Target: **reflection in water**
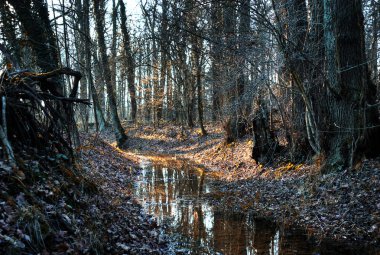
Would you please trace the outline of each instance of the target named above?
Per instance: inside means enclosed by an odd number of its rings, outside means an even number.
[[[276,229],[274,224],[269,221],[263,219],[260,219],[253,221],[254,225],[254,232],[252,240],[253,240],[253,245],[254,247],[257,255],[266,255],[275,254],[274,249],[274,238],[276,233]]]
[[[202,200],[202,194],[209,192],[210,188],[206,182],[204,172],[189,168],[185,163],[180,168],[177,161],[174,167],[165,167],[157,165],[151,165],[146,162],[142,165],[142,171],[136,183],[135,194],[140,200],[147,213],[155,215],[159,224],[165,223],[169,226],[184,254],[221,254],[236,255],[240,254],[253,255],[324,254],[376,254],[378,253],[359,250],[354,250],[350,248],[328,244],[317,245],[308,240],[306,235],[301,231],[296,231],[288,229],[278,229],[272,222],[262,219],[255,219],[250,215],[228,212],[217,212],[206,202]]]
[[[285,255],[300,254],[317,254],[317,252],[313,253],[313,247],[309,241],[308,243],[308,239],[306,234],[299,231],[296,236],[294,232],[290,229],[282,228],[279,232],[279,236],[280,240],[279,243],[279,254]]]

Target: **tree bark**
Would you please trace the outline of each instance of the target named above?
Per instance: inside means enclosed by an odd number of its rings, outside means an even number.
[[[97,36],[98,38],[98,44],[101,56],[101,61],[104,72],[104,80],[106,81],[106,85],[109,103],[111,117],[112,119],[115,136],[118,146],[122,146],[125,142],[128,139],[122,126],[118,115],[117,108],[115,93],[114,89],[115,85],[110,82],[111,78],[111,73],[108,56],[107,55],[107,51],[105,43],[104,28],[104,1],[93,0],[95,19]]]
[[[123,0],[119,0],[120,9],[121,25],[121,29],[123,36],[124,49],[126,58],[127,77],[128,85],[128,90],[130,95],[131,107],[131,114],[132,120],[135,124],[136,121],[137,107],[136,99],[135,78],[135,62],[132,53],[132,47],[131,45],[129,32],[127,28],[127,22],[125,6]]]
[[[1,0],[0,3],[0,14],[2,26],[1,27],[1,32],[4,37],[4,39],[3,37],[4,43],[10,54],[15,61],[13,61],[15,65],[20,65],[21,63],[21,54],[18,39],[17,41],[16,31],[15,27],[17,26],[17,21],[11,16],[15,16],[11,13],[10,7],[5,0]],[[17,66],[14,66],[15,69],[19,69],[21,67]]]
[[[191,26],[194,34],[191,36],[192,50],[192,64],[193,68],[192,72],[195,77],[196,89],[197,93],[198,115],[198,119],[201,130],[203,136],[208,135],[204,127],[203,118],[203,108],[202,85],[202,65],[201,61],[202,47],[203,42],[201,37],[197,36],[200,32],[197,26],[197,18],[195,14],[191,19]]]
[[[253,121],[254,144],[251,157],[258,163],[262,164],[266,164],[271,162],[274,154],[277,150],[279,145],[275,135],[269,126],[269,114],[268,109],[265,102],[259,97],[257,101],[258,111],[255,113],[255,117]]]
[[[98,94],[95,87],[94,82],[92,71],[91,52],[92,50],[90,46],[91,42],[90,31],[90,22],[89,18],[90,10],[90,4],[89,0],[83,0],[83,28],[84,42],[85,62],[85,66],[87,79],[89,86],[89,93],[91,94],[93,105],[94,113],[94,117],[96,124],[96,131],[102,131],[105,129],[106,125]]]
[[[158,123],[162,119],[163,115],[164,99],[164,92],[166,81],[166,74],[168,66],[167,67],[168,49],[168,44],[169,46],[168,37],[168,1],[166,0],[162,0],[162,14],[161,27],[160,50],[161,55],[160,72],[160,84],[158,90],[158,96],[157,119]]]
[[[326,128],[330,132],[327,138],[328,140],[326,147],[327,160],[323,170],[328,171],[334,170],[338,171],[348,167],[352,167],[360,160],[364,153],[365,146],[376,142],[377,151],[379,146],[377,135],[376,141],[370,140],[375,137],[366,137],[366,134],[371,134],[373,130],[370,126],[374,124],[374,118],[367,109],[367,105],[371,100],[369,95],[373,93],[369,84],[368,72],[365,55],[363,15],[362,10],[362,4],[360,0],[347,1],[341,0],[324,0],[324,15],[325,41],[328,71],[328,99],[329,118],[330,126]]]
[[[201,75],[202,69],[201,71],[201,66],[199,66],[198,65],[196,78],[197,82],[197,94],[198,112],[199,123],[201,130],[202,136],[206,136],[207,134],[207,132],[204,126],[203,106],[202,86],[201,79]]]
[[[75,29],[75,44],[78,60],[79,62],[78,67],[83,75],[80,86],[80,97],[83,99],[89,97],[88,92],[88,81],[86,73],[85,42],[87,39],[85,35],[85,29],[84,14],[82,2],[81,0],[75,0],[75,9],[77,20],[73,25]],[[88,133],[88,124],[89,120],[88,107],[84,105],[79,106],[80,111],[80,115],[84,131]]]
[[[220,117],[221,113],[221,103],[222,89],[220,85],[221,74],[221,70],[222,48],[222,43],[221,39],[222,37],[221,33],[222,29],[222,18],[221,3],[218,1],[212,1],[210,10],[211,14],[211,35],[214,41],[211,44],[210,54],[211,66],[210,74],[211,74],[212,103],[212,120],[215,121]]]
[[[9,0],[8,2],[12,5],[29,39],[36,57],[36,65],[41,68],[42,71],[50,71],[56,69],[59,63],[58,58],[59,54],[54,35],[50,25],[47,7],[43,0],[34,0],[32,8],[30,1],[24,0]],[[33,13],[33,9],[37,14]]]

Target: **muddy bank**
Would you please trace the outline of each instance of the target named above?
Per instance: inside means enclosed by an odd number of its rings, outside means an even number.
[[[228,146],[223,145],[223,135],[221,129],[208,127],[209,136],[203,138],[196,128],[192,131],[181,131],[179,127],[168,126],[158,129],[144,127],[131,129],[129,134],[128,151],[144,154],[167,154],[189,159],[206,167],[209,175],[217,178],[213,185],[217,188],[214,192],[208,195],[214,205],[221,208],[225,207],[244,212],[250,211],[258,216],[270,218],[287,225],[296,224],[304,228],[310,234],[318,237],[378,246],[380,242],[380,165],[379,160],[364,161],[360,169],[356,171],[347,171],[321,176],[316,166],[298,163],[290,163],[283,159],[283,163],[276,167],[259,166],[250,158],[251,146],[250,138],[248,137]]]
[[[7,173],[3,169],[8,168],[5,162],[0,162],[0,254],[167,254],[168,246],[167,238],[154,220],[143,212],[141,207],[131,196],[134,177],[136,173],[133,169],[137,165],[133,158],[129,158],[122,152],[94,137],[82,135],[83,145],[77,150],[78,158],[74,165],[68,163],[66,156],[59,154],[55,157],[49,157],[33,155],[23,155],[23,159],[19,161],[20,169],[16,172]]]
[[[114,147],[95,136],[87,136],[81,152],[81,163],[82,167],[86,172],[88,178],[96,184],[99,190],[96,200],[97,203],[92,204],[90,213],[94,211],[101,220],[99,227],[105,237],[103,238],[104,254],[167,254],[169,249],[169,240],[162,228],[158,226],[156,220],[143,211],[140,204],[132,197],[134,181],[139,168],[138,159]]]

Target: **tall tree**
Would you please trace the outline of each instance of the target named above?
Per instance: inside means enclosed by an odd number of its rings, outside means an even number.
[[[85,47],[85,42],[87,39],[85,35],[85,31],[84,27],[85,23],[84,19],[85,17],[82,2],[81,0],[75,0],[75,13],[76,21],[73,25],[75,32],[74,31],[75,37],[75,47],[76,49],[78,62],[77,67],[83,75],[80,85],[80,98],[89,98],[88,91],[88,82],[86,68],[86,61],[85,54],[86,56]],[[80,105],[80,114],[81,120],[83,127],[86,132],[88,131],[88,127],[89,117],[88,107],[84,105]]]
[[[374,104],[373,95],[376,95],[376,91],[369,81],[365,52],[362,1],[358,0],[349,1],[339,0],[324,0],[324,16],[325,40],[328,74],[328,95],[327,99],[329,112],[328,111],[330,125],[325,129],[331,132],[328,136],[328,141],[326,146],[327,158],[324,170],[340,170],[346,167],[353,167],[361,158],[365,151],[364,148],[369,146],[378,152],[380,144],[378,132],[373,132],[378,123],[378,116],[368,106]],[[365,136],[369,134],[373,136],[370,138]]]
[[[196,100],[195,89],[195,75],[190,71],[192,71],[190,66],[195,64],[187,61],[187,44],[191,42],[191,34],[187,31],[191,31],[191,33],[196,33],[192,29],[192,22],[194,21],[196,13],[195,0],[190,0],[185,2],[184,8],[183,25],[183,31],[181,36],[183,41],[180,43],[182,44],[181,51],[182,64],[181,67],[183,68],[184,76],[184,96],[183,100],[185,104],[187,123],[190,128],[194,128],[194,113]]]
[[[149,41],[144,44],[146,52],[146,55],[150,57],[147,58],[148,66],[144,69],[146,70],[145,74],[144,85],[144,99],[145,109],[144,113],[146,122],[150,122],[151,121],[152,109],[152,79],[151,75],[152,75],[150,63],[151,63],[151,56],[149,56],[151,47],[150,43]]]
[[[89,84],[89,91],[91,95],[93,104],[94,116],[96,124],[96,130],[103,131],[106,126],[104,116],[99,97],[94,84],[94,80],[92,72],[92,50],[91,46],[90,25],[90,0],[83,0],[83,32],[82,34],[84,38],[85,65],[86,73],[87,80]]]
[[[371,73],[371,77],[372,81],[376,84],[379,82],[378,59],[377,55],[379,47],[378,46],[379,31],[380,23],[379,15],[380,9],[380,2],[373,0],[371,0],[372,27],[370,43],[369,62],[369,66]]]
[[[200,36],[201,32],[199,27],[201,23],[199,19],[200,13],[200,9],[196,7],[193,7],[193,13],[190,18],[190,27],[192,34],[190,40],[192,49],[191,53],[192,69],[192,76],[196,79],[192,79],[195,84],[197,94],[196,97],[197,97],[198,119],[201,130],[202,136],[207,135],[204,125],[203,106],[202,80],[202,60],[203,40]]]
[[[105,17],[104,8],[104,0],[94,0],[93,2],[96,27],[99,49],[101,57],[101,61],[104,72],[104,80],[106,81],[106,85],[111,117],[113,124],[115,136],[118,146],[122,146],[125,142],[128,139],[122,126],[118,115],[117,108],[116,98],[114,89],[116,84],[111,84],[111,73],[105,40],[104,31],[104,21]]]
[[[167,62],[168,56],[169,37],[168,34],[168,11],[169,5],[167,0],[162,0],[162,10],[161,25],[160,30],[161,28],[160,39],[160,52],[161,56],[160,65],[160,85],[158,89],[158,99],[157,116],[157,120],[159,121],[163,118],[164,99],[164,91],[166,83],[167,70],[168,66]]]
[[[135,61],[133,55],[131,41],[129,32],[127,26],[127,19],[125,7],[123,0],[119,0],[120,9],[121,25],[121,29],[123,37],[124,48],[125,58],[125,64],[127,69],[127,73],[128,89],[130,97],[131,105],[131,113],[132,121],[134,122],[136,121],[137,107],[136,97],[135,78]]]
[[[216,121],[218,116],[220,116],[221,105],[222,103],[221,97],[222,93],[222,89],[220,85],[221,73],[221,69],[222,61],[221,63],[222,55],[221,57],[222,49],[222,44],[221,40],[222,36],[221,34],[222,28],[222,17],[221,6],[220,2],[216,1],[212,1],[210,9],[211,13],[211,37],[214,41],[210,43],[211,51],[210,49],[211,69],[210,71],[211,75],[212,97],[212,120]]]
[[[36,65],[41,68],[42,71],[50,71],[58,68],[59,58],[59,53],[55,38],[50,22],[47,7],[45,1],[41,0],[35,0],[31,1],[27,0],[7,0],[13,7],[21,23],[24,30],[28,36],[31,45],[36,57]]]
[[[0,25],[1,32],[4,37],[2,38],[4,41],[5,45],[10,53],[17,63],[19,66],[21,63],[21,54],[19,44],[16,33],[17,21],[15,18],[15,15],[11,12],[10,7],[5,0],[1,0],[0,3],[0,16],[1,20]]]

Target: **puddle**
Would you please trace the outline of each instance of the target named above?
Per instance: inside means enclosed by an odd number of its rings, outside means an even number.
[[[225,211],[216,211],[202,198],[203,194],[210,192],[211,188],[204,173],[198,169],[193,169],[184,161],[176,161],[168,166],[155,165],[148,161],[141,163],[142,170],[137,179],[134,192],[136,197],[141,203],[147,213],[155,216],[159,225],[165,223],[177,244],[175,254],[199,254],[254,255],[297,254],[379,254],[379,251],[372,250],[329,242],[316,243],[311,241],[304,232],[298,230],[280,229],[274,224],[269,221],[261,219],[255,219],[250,215]]]

